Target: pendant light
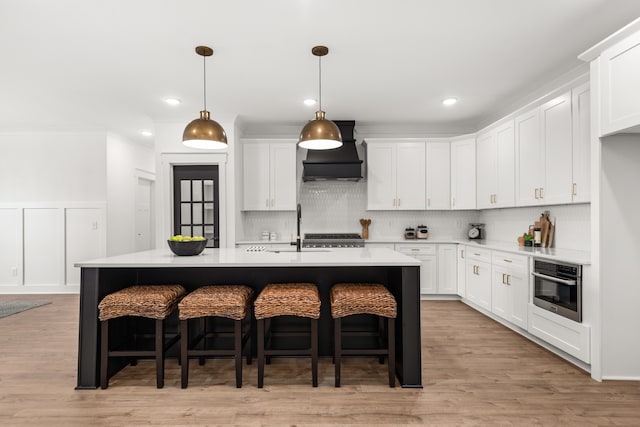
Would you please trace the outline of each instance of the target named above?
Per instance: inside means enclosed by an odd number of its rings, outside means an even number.
[[[315,115],[315,119],[308,122],[304,127],[301,132],[298,144],[302,148],[314,150],[321,150],[337,148],[342,146],[342,137],[339,129],[333,121],[325,119],[325,113],[322,109],[321,80],[321,57],[327,55],[329,50],[326,46],[316,46],[312,48],[312,54],[318,57],[319,67],[319,108]]]
[[[206,57],[213,55],[213,51],[210,47],[204,46],[198,46],[195,50],[197,54],[203,57],[204,108],[200,113],[200,117],[190,122],[183,131],[183,144],[188,147],[203,149],[222,149],[227,148],[227,136],[222,126],[214,120],[210,120],[210,114],[206,107]]]

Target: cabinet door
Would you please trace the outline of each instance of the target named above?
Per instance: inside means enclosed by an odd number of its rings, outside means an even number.
[[[465,257],[466,247],[458,244],[457,253],[457,293],[461,298],[466,298],[466,261]]]
[[[540,190],[540,197],[543,204],[552,204],[569,203],[572,199],[571,193],[572,185],[572,137],[571,114],[571,93],[568,92],[542,105],[540,109],[541,115],[543,148],[544,182]]]
[[[426,206],[427,210],[446,210],[450,209],[450,141],[444,142],[427,142],[426,147],[426,188],[427,202]]]
[[[620,132],[639,131],[640,127],[640,84],[638,77],[640,73],[640,32],[637,32],[604,51],[601,55],[600,62],[600,77],[601,93],[600,97],[601,137]]]
[[[396,208],[400,210],[425,210],[426,206],[426,197],[425,144],[424,142],[409,143],[402,142],[397,144],[396,165]]]
[[[491,312],[491,300],[492,284],[491,275],[491,264],[468,259],[466,276],[467,282],[467,298],[479,306]]]
[[[367,209],[372,210],[386,210],[395,209],[396,201],[396,152],[394,143],[378,143],[367,145]]]
[[[542,164],[541,152],[540,127],[540,120],[539,109],[535,109],[517,117],[515,120],[515,134],[516,154],[515,152],[516,163],[515,167],[516,177],[515,202],[516,206],[536,205],[541,203],[539,196],[540,180]]]
[[[495,134],[495,130],[478,135],[476,144],[477,156],[477,209],[484,209],[493,207],[494,200],[494,196],[497,186],[497,148]]]
[[[296,145],[291,143],[270,143],[270,181],[271,185],[270,198],[270,208],[274,210],[296,210]]]
[[[475,137],[451,142],[451,198],[451,209],[476,209],[476,176]]]
[[[572,90],[572,112],[573,118],[572,122],[573,134],[573,174],[572,201],[578,203],[591,201],[590,173],[590,120],[591,116],[590,101],[590,88],[589,83],[586,83]]]
[[[514,128],[514,123],[512,120],[496,128],[495,132],[496,148],[496,179],[493,203],[493,207],[511,207],[515,206],[515,151]]]
[[[453,295],[457,293],[457,245],[449,244],[440,244],[438,247],[438,285],[437,294],[449,294]]]
[[[507,280],[509,295],[509,316],[508,320],[512,323],[524,329],[527,329],[528,315],[529,287],[529,278],[528,269],[514,269],[509,270]]]
[[[414,257],[421,261],[420,274],[420,294],[437,294],[437,256],[433,255],[420,255]]]
[[[270,166],[269,143],[252,143],[243,145],[243,202],[244,210],[266,210],[270,209],[271,202],[270,191]]]
[[[493,266],[492,292],[491,299],[491,312],[508,321],[510,316],[509,303],[509,292],[507,279],[508,277],[508,272],[502,267]]]

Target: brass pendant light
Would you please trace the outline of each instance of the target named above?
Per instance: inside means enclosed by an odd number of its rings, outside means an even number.
[[[195,49],[197,54],[203,57],[204,85],[204,108],[200,113],[200,117],[190,122],[183,131],[183,144],[188,147],[203,149],[222,149],[227,148],[227,136],[222,126],[214,120],[210,120],[210,114],[206,107],[206,57],[213,55],[213,50],[206,46],[199,46]]]
[[[327,55],[329,50],[326,46],[316,46],[312,48],[312,54],[318,57],[319,65],[319,109],[315,114],[315,119],[308,122],[303,128],[301,132],[298,144],[302,148],[314,150],[321,150],[337,148],[342,146],[342,137],[339,129],[333,121],[325,119],[325,113],[322,109],[321,78],[321,57]]]

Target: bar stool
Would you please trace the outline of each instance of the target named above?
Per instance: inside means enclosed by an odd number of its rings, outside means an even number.
[[[182,338],[181,343],[181,388],[187,388],[188,381],[189,358],[200,358],[200,363],[204,365],[204,357],[221,356],[233,356],[235,360],[236,388],[242,388],[242,355],[245,344],[248,350],[247,364],[251,364],[250,337],[250,305],[253,291],[250,287],[243,285],[213,285],[199,288],[185,296],[179,304],[180,329]],[[206,320],[213,317],[220,317],[234,320],[234,332],[207,331]],[[233,337],[234,345],[232,349],[219,349],[207,348],[207,338],[221,338],[223,337]],[[190,341],[189,332],[189,319],[200,319],[200,330],[194,339]],[[195,349],[201,341],[203,349]]]
[[[334,285],[330,291],[331,312],[334,320],[334,352],[335,374],[335,387],[340,387],[341,361],[342,355],[380,355],[382,364],[385,354],[388,358],[389,387],[395,387],[395,318],[397,314],[397,303],[392,294],[382,284],[358,283],[340,283]],[[378,332],[348,332],[342,331],[342,318],[358,314],[369,314],[378,316]],[[342,348],[342,336],[376,336],[380,345],[376,348],[368,348],[348,349]],[[384,319],[387,319],[387,335],[385,344],[384,327]]]
[[[100,380],[102,389],[107,389],[109,380],[108,369],[108,362],[110,357],[126,357],[133,358],[132,366],[136,364],[137,358],[143,358],[154,357],[156,364],[156,386],[161,389],[164,385],[164,370],[165,352],[180,339],[180,334],[174,334],[165,342],[164,320],[173,312],[181,298],[185,293],[185,289],[180,285],[136,285],[118,291],[105,296],[99,304],[99,318],[101,322],[101,369]],[[143,350],[135,349],[117,350],[109,348],[109,320],[127,316],[132,316],[155,319],[154,350]]]
[[[263,387],[265,357],[294,355],[311,356],[312,366],[312,387],[317,387],[318,381],[317,377],[318,367],[318,320],[320,316],[320,300],[318,290],[315,284],[307,283],[282,283],[280,284],[269,284],[260,292],[254,304],[254,315],[257,320],[258,362],[258,388]],[[310,332],[282,332],[272,331],[271,324],[271,319],[278,316],[296,316],[310,319]],[[301,349],[271,349],[271,341],[273,337],[284,337],[298,337],[302,336],[310,338],[310,347]],[[267,341],[265,347],[265,331],[267,336]]]

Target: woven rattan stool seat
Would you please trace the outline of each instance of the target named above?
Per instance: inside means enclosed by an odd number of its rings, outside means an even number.
[[[105,320],[125,316],[138,316],[155,319],[164,319],[174,310],[180,299],[186,293],[185,288],[180,285],[135,285],[110,294],[104,297],[98,306],[99,310],[99,320]]]
[[[360,283],[340,283],[333,286],[330,293],[331,307],[332,318],[338,318],[358,314],[370,314],[390,318],[395,318],[397,314],[397,304],[395,299],[391,293],[381,284]]]
[[[279,284],[269,284],[261,291],[254,304],[254,313],[256,319],[263,319],[278,316],[296,316],[317,319],[320,317],[320,298],[316,285],[309,283],[283,283]]]
[[[179,304],[179,319],[182,320],[203,317],[223,317],[238,320],[244,319],[250,306],[253,290],[249,287],[245,285],[214,285],[199,288],[185,296]]]

